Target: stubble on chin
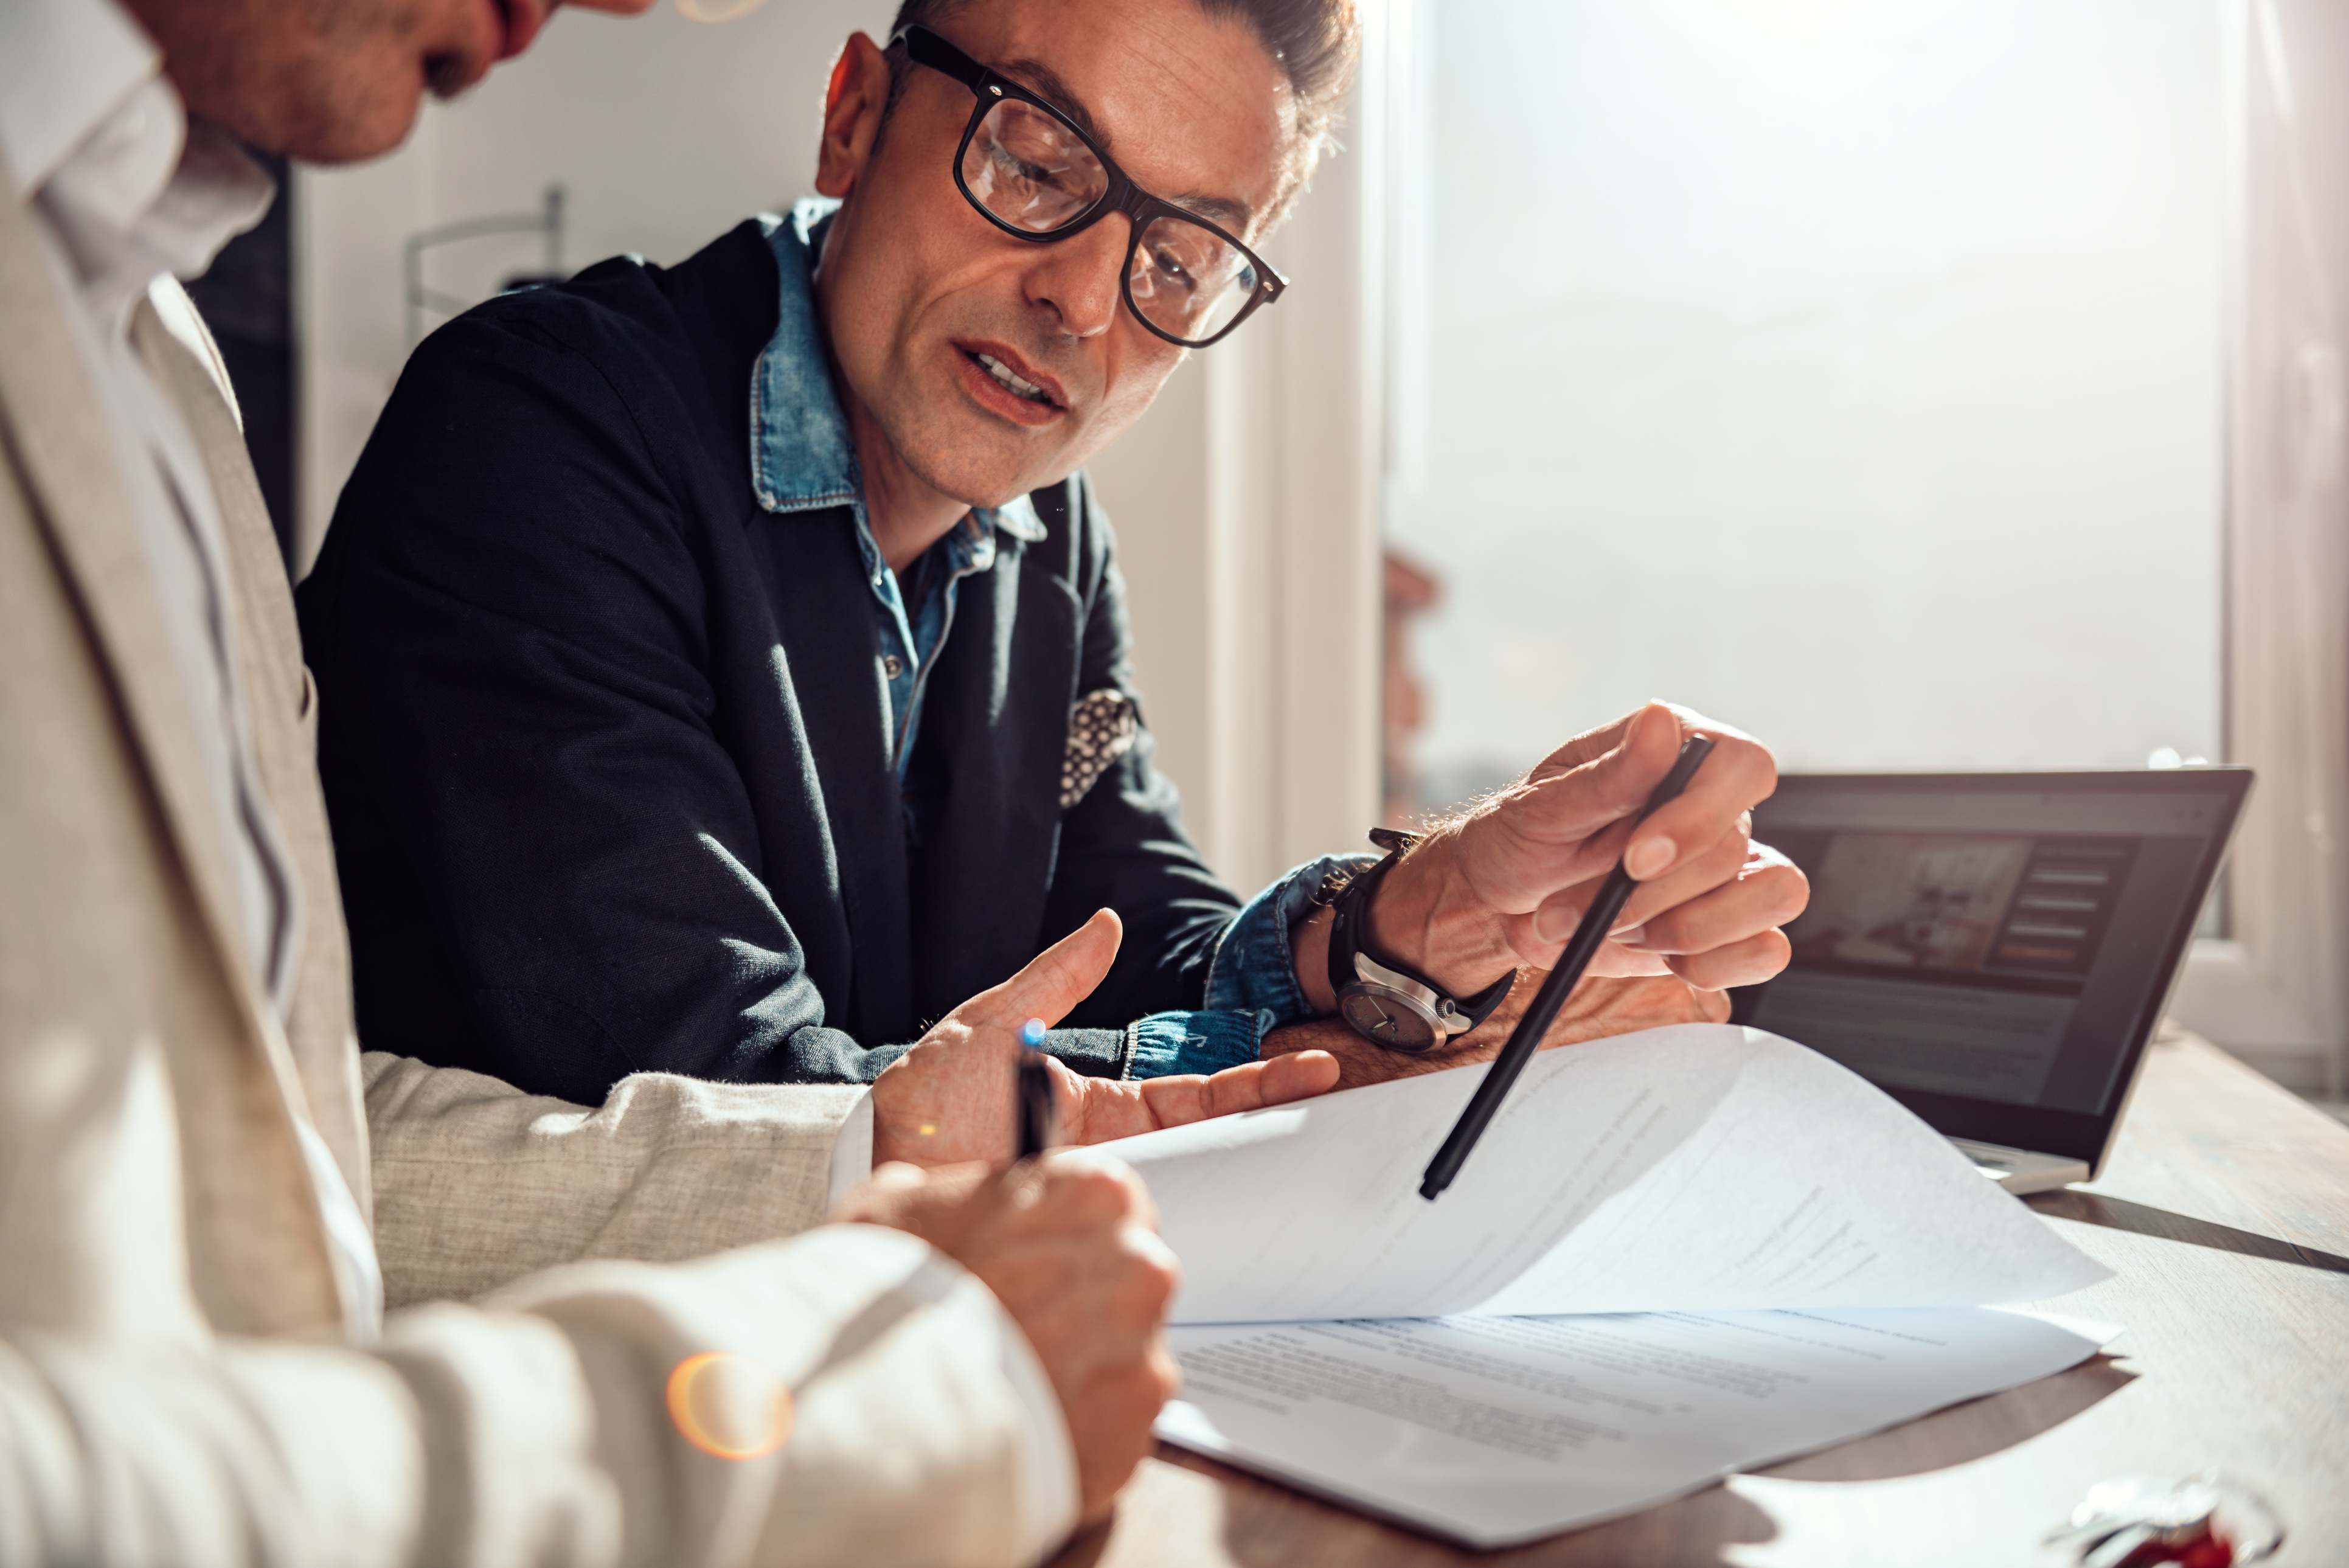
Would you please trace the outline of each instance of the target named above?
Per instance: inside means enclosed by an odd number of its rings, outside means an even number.
[[[334,164],[364,160],[390,152],[407,139],[418,117],[425,91],[446,99],[471,87],[487,67],[463,36],[463,8],[449,0],[233,0],[222,9],[241,18],[241,27],[218,15],[196,35],[222,46],[184,62],[171,61],[173,78],[192,112],[223,124],[251,145],[311,163]],[[190,0],[156,0],[162,5],[186,5]]]
[[[959,405],[942,416],[935,410],[892,440],[905,466],[931,488],[971,506],[995,509],[1066,476],[1075,465],[1058,466],[1054,459],[1065,448],[1063,441],[1025,446],[1020,438],[1029,434],[961,401],[958,391],[954,394]]]
[[[861,397],[853,377],[835,371],[835,388],[849,414],[854,441],[862,449],[877,437],[896,466],[933,491],[969,506],[996,508],[1050,480],[1029,480],[1041,469],[1040,447],[1021,438],[1048,433],[1021,431],[975,405],[957,379],[954,364],[960,352],[943,340],[935,358],[927,362],[901,347],[883,360],[869,385],[878,396]],[[877,466],[871,452],[859,449],[859,461],[870,480]]]

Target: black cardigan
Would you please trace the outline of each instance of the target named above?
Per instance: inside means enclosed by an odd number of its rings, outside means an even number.
[[[1147,736],[1064,813],[1059,779],[1074,698],[1106,686],[1132,692],[1128,628],[1111,530],[1081,475],[1033,496],[1050,537],[1025,546],[999,531],[997,565],[962,583],[954,630],[929,680],[906,792],[921,799],[922,842],[910,846],[889,755],[874,614],[848,510],[770,515],[750,487],[750,374],[777,323],[777,265],[757,224],[747,222],[674,269],[615,258],[559,286],[497,298],[434,333],[410,361],[342,497],[323,554],[298,594],[305,650],[322,693],[321,762],[354,950],[357,1017],[364,1047],[485,1071],[529,1090],[594,1104],[626,1072],[660,1069],[731,1080],[867,1080],[929,1023],[1108,904],[1127,923],[1116,968],[1050,1047],[1081,1071],[1116,1073],[1130,1018],[1200,1003],[1207,962],[1237,904],[1189,842]]]

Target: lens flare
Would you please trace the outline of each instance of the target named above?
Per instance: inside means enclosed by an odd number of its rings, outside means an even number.
[[[676,1429],[692,1446],[716,1458],[739,1460],[761,1458],[777,1451],[790,1438],[796,1416],[790,1387],[773,1372],[747,1357],[725,1352],[703,1352],[684,1359],[672,1372],[667,1385],[667,1405]]]
[[[676,9],[688,19],[707,24],[720,24],[734,20],[757,9],[763,4],[763,0],[674,0]]]

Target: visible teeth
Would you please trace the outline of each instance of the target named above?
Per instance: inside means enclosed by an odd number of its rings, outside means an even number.
[[[1001,362],[984,353],[975,353],[974,356],[981,366],[1007,387],[1024,398],[1034,401],[1045,401],[1046,397],[1041,388],[1022,379]]]

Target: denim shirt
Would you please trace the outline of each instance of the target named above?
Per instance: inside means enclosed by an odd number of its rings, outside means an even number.
[[[901,784],[916,733],[925,679],[951,632],[959,584],[967,577],[991,571],[996,562],[996,530],[1029,543],[1042,540],[1045,527],[1026,495],[999,509],[975,508],[930,549],[906,578],[926,585],[919,604],[905,603],[899,575],[885,563],[871,531],[850,429],[833,388],[812,294],[812,261],[821,245],[820,227],[838,202],[812,199],[799,203],[789,221],[767,223],[781,281],[777,330],[753,368],[750,461],[755,492],[763,510],[780,514],[850,507],[870,591],[888,704],[888,747]]]
[[[750,459],[753,489],[762,509],[778,514],[851,508],[871,595],[889,703],[887,743],[902,784],[918,727],[925,679],[951,633],[960,583],[991,571],[998,561],[997,532],[1030,543],[1045,537],[1044,524],[1025,495],[998,509],[975,508],[933,546],[907,580],[922,585],[921,603],[909,605],[871,533],[853,440],[833,387],[812,295],[812,274],[824,222],[839,203],[812,199],[799,202],[789,219],[765,222],[780,280],[779,325],[753,370]],[[1134,1078],[1216,1070],[1256,1060],[1268,1030],[1314,1016],[1294,977],[1291,931],[1309,914],[1314,894],[1332,869],[1369,858],[1341,855],[1298,866],[1248,903],[1226,930],[1209,970],[1204,1009],[1152,1014],[1128,1026],[1127,1075]]]

